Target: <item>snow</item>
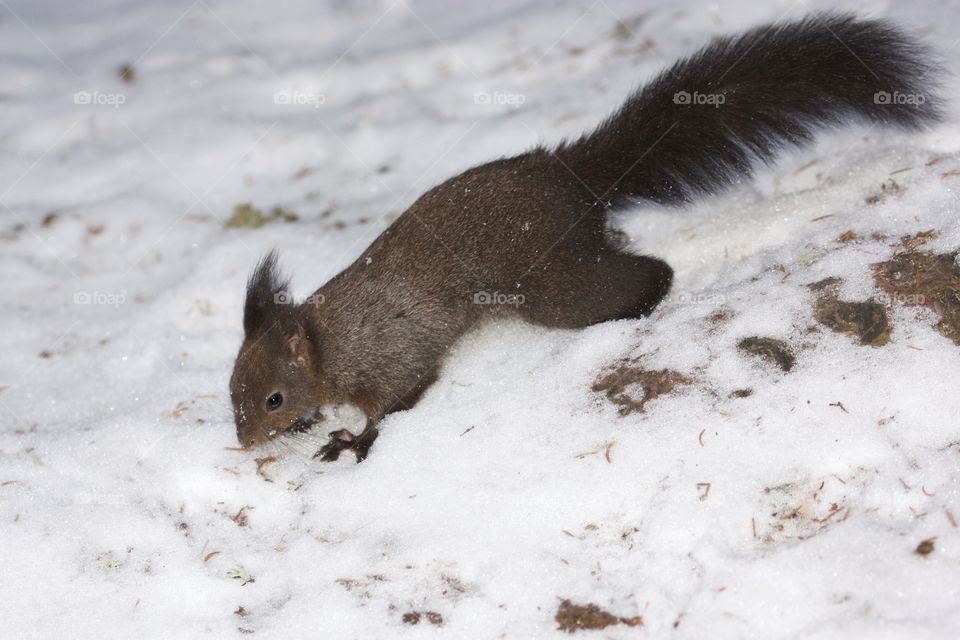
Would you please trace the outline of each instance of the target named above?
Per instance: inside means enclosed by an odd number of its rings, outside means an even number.
[[[367,461],[323,464],[296,450],[257,471],[256,453],[238,451],[226,385],[240,339],[243,284],[259,256],[276,246],[302,297],[346,265],[424,189],[478,162],[578,133],[595,123],[643,79],[719,34],[833,5],[822,2],[647,2],[517,3],[351,2],[146,2],[95,0],[79,3],[0,2],[0,66],[4,73],[0,128],[0,291],[0,615],[4,637],[239,637],[560,637],[554,617],[561,599],[595,604],[619,617],[643,616],[643,626],[578,632],[585,637],[945,638],[960,635],[960,424],[960,349],[933,328],[938,314],[923,307],[890,304],[891,342],[872,348],[817,324],[808,283],[841,276],[840,299],[855,301],[877,296],[870,265],[891,258],[900,237],[936,229],[924,250],[953,253],[959,246],[960,125],[953,105],[947,123],[927,133],[907,135],[863,128],[833,134],[727,194],[680,211],[640,207],[616,216],[633,249],[664,257],[678,272],[674,292],[650,318],[558,332],[507,320],[472,332],[451,352],[439,381],[413,410],[390,415]],[[951,1],[866,2],[836,5],[900,21],[935,44],[948,69],[960,60]],[[673,369],[691,381],[626,416],[593,384],[626,360],[645,370]],[[798,357],[789,374],[738,351],[738,340],[753,335],[783,339]],[[265,211],[279,205],[299,218],[254,229],[224,229],[235,205],[248,202]],[[871,206],[864,202],[892,177],[903,190]],[[404,623],[407,612],[437,612],[443,623]],[[618,17],[632,25],[623,39],[612,36]],[[136,79],[124,84],[117,69],[133,63]],[[863,240],[836,242],[849,229]],[[934,537],[932,553],[914,551]]]

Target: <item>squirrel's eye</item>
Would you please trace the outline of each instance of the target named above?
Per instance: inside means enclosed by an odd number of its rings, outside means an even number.
[[[267,406],[268,410],[274,410],[280,407],[283,402],[283,395],[279,393],[275,393],[267,398]]]

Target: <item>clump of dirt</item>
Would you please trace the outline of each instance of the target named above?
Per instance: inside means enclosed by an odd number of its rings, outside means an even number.
[[[746,398],[751,396],[755,391],[751,388],[743,388],[741,389],[736,389],[730,393],[730,397],[735,398]]]
[[[441,574],[440,578],[442,582],[447,587],[442,590],[442,595],[446,596],[457,597],[467,592],[469,587],[457,577],[446,574]]]
[[[860,344],[866,346],[880,346],[888,344],[891,330],[887,317],[886,311],[883,305],[872,301],[856,302],[848,302],[833,298],[822,298],[816,302],[815,311],[815,317],[818,321],[836,332],[856,336],[859,340]]]
[[[382,583],[387,582],[387,578],[383,575],[379,574],[367,574],[365,578],[337,578],[334,582],[361,600],[369,600],[373,598],[373,594],[381,587]],[[325,538],[323,542],[329,542]]]
[[[403,614],[402,619],[403,623],[411,625],[417,625],[424,619],[431,624],[437,626],[442,625],[444,621],[441,614],[433,611],[424,611],[420,612],[416,611],[410,611]]]
[[[933,240],[940,236],[934,229],[930,229],[911,235],[902,236],[899,240],[899,243],[894,247],[896,253],[907,252],[911,252]]]
[[[861,302],[848,302],[839,300],[839,290],[842,280],[836,277],[830,277],[806,286],[817,295],[814,311],[816,320],[836,332],[858,337],[861,345],[868,346],[881,346],[889,342],[890,327],[884,306],[877,302],[869,300]]]
[[[921,541],[914,551],[915,554],[922,556],[926,556],[930,554],[935,548],[935,538],[929,538]]]
[[[708,334],[715,334],[721,331],[732,318],[734,314],[728,308],[721,308],[714,311],[705,318],[707,325],[707,330]]]
[[[133,83],[136,77],[135,70],[132,64],[126,63],[120,65],[117,71],[120,80],[126,83]]]
[[[718,326],[727,322],[731,319],[732,315],[731,311],[727,309],[720,309],[715,311],[707,317],[708,322],[715,326]]]
[[[624,364],[613,371],[597,379],[592,387],[592,391],[605,392],[609,400],[620,407],[619,414],[624,417],[635,411],[643,412],[648,401],[673,392],[676,387],[691,384],[691,379],[675,371],[666,369],[658,370],[645,370]],[[626,391],[635,384],[643,388],[642,398],[637,399]]]
[[[276,206],[266,213],[249,203],[242,203],[235,206],[231,215],[224,223],[224,228],[259,228],[277,220],[282,220],[286,222],[295,222],[300,218],[295,212]]]
[[[891,296],[892,300],[909,305],[924,306],[932,309],[942,317],[935,329],[960,347],[960,266],[957,261],[959,252],[939,254],[920,251],[906,251],[888,261],[874,264],[874,278],[879,287]]]
[[[789,347],[784,341],[772,338],[754,336],[741,339],[737,345],[740,350],[752,355],[758,356],[770,363],[778,366],[785,372],[789,372],[794,364],[795,358]]]
[[[893,195],[899,195],[904,190],[895,180],[891,179],[882,183],[879,191],[865,198],[865,203],[872,206],[878,204]]]
[[[594,604],[578,605],[573,603],[568,599],[563,599],[555,616],[559,629],[568,633],[573,633],[578,630],[596,630],[603,629],[609,626],[621,624],[632,627],[643,625],[643,619],[639,616],[628,618],[615,616]]]
[[[807,285],[808,289],[809,289],[819,296],[836,298],[839,294],[839,287],[842,281],[839,277],[829,277],[824,279]]]
[[[248,507],[243,505],[235,515],[231,516],[231,520],[240,527],[247,527],[249,523],[248,515],[247,515],[246,511]]]
[[[847,243],[861,239],[856,232],[851,229],[849,229],[842,233],[836,238],[836,242],[841,243]]]

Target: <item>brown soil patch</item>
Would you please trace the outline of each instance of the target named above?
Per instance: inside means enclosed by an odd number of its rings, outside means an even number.
[[[842,281],[839,277],[829,277],[824,279],[807,285],[809,289],[819,296],[836,298],[839,294],[839,287]]]
[[[935,547],[935,538],[929,538],[921,541],[914,551],[918,555],[925,556],[929,554],[934,551]]]
[[[424,611],[420,612],[416,611],[411,611],[403,614],[402,620],[405,624],[414,625],[420,624],[421,620],[425,620],[431,624],[437,626],[442,625],[444,620],[441,614],[433,611]]]
[[[893,195],[898,195],[902,193],[903,189],[895,180],[891,179],[881,183],[879,191],[865,198],[865,203],[872,206],[878,204]]]
[[[246,512],[248,507],[243,505],[235,515],[231,516],[231,520],[240,527],[247,527],[249,523],[248,516]]]
[[[888,343],[891,329],[888,322],[885,308],[879,303],[870,301],[858,302],[849,302],[841,301],[835,298],[822,298],[816,302],[815,311],[815,316],[818,321],[836,332],[858,337],[861,346],[881,346]]]
[[[758,356],[770,363],[780,367],[785,372],[789,372],[794,364],[795,358],[787,344],[781,340],[771,338],[752,336],[740,340],[737,345],[740,350],[752,355]]]
[[[715,311],[707,317],[708,322],[715,326],[717,326],[725,323],[731,319],[732,315],[730,311],[726,309],[721,309],[716,311]]]
[[[676,387],[691,384],[691,379],[675,371],[665,369],[652,371],[641,369],[624,364],[615,370],[598,378],[592,387],[593,391],[600,391],[605,392],[608,399],[620,407],[619,412],[621,416],[626,416],[635,411],[643,412],[647,402],[661,396],[671,393]],[[633,385],[641,386],[643,390],[642,396],[638,400],[626,390]]]
[[[136,77],[135,68],[129,63],[123,63],[118,69],[118,75],[121,81],[128,83],[133,83]]]
[[[841,234],[836,238],[836,242],[841,243],[848,243],[859,239],[859,236],[851,228]]]
[[[614,625],[622,624],[633,627],[644,624],[642,617],[636,616],[631,618],[617,617],[594,604],[578,605],[573,603],[568,599],[564,599],[561,603],[555,616],[559,629],[568,633],[573,633],[581,629],[590,630],[598,630]]]
[[[874,278],[878,285],[891,296],[892,301],[931,308],[942,317],[935,329],[960,347],[960,266],[957,262],[958,252],[940,254],[918,251],[909,251],[896,256],[891,260],[874,265]]]
[[[934,229],[929,229],[912,235],[902,236],[895,248],[895,253],[907,252],[911,252],[933,240],[940,236]]]

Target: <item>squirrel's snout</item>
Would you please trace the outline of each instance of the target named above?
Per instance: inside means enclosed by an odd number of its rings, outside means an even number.
[[[250,429],[245,429],[239,426],[237,428],[237,438],[239,442],[243,447],[248,448],[258,443],[257,435],[255,431]]]

